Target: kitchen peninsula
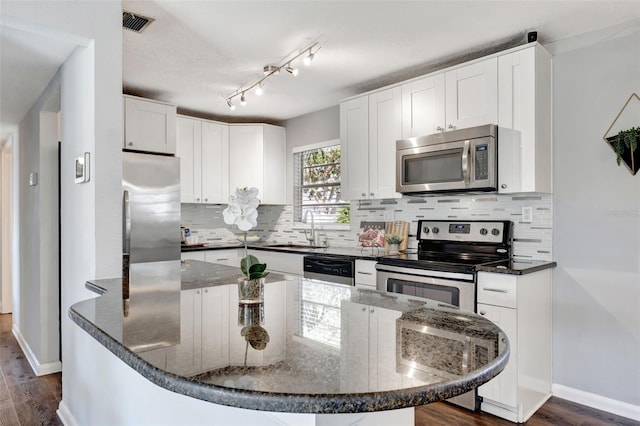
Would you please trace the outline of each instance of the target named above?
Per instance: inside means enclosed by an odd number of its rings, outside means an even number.
[[[93,280],[86,285],[101,296],[72,305],[69,315],[83,330],[76,330],[97,368],[83,380],[89,395],[86,408],[99,423],[128,424],[318,424],[385,423],[414,425],[413,407],[455,396],[485,383],[506,367],[510,348],[502,330],[481,316],[444,304],[308,279],[272,273],[267,280],[263,305],[238,304],[236,279],[240,276],[239,268],[196,261],[174,262],[148,272],[130,275],[130,299],[122,301],[122,279]],[[401,339],[409,332],[411,339]]]

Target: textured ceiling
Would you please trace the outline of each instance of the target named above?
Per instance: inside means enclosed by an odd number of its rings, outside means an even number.
[[[640,23],[640,0],[624,1],[378,1],[160,1],[124,0],[122,8],[156,18],[154,22],[140,34],[123,30],[123,85],[124,91],[177,104],[180,111],[227,121],[258,121],[276,122],[336,105],[341,99],[416,76],[460,58],[466,59],[523,41],[527,31],[537,30],[540,42],[548,47],[575,36],[609,28],[626,28]],[[74,46],[6,27],[0,21],[0,140],[4,140],[8,129],[20,122]],[[310,68],[302,68],[298,78],[283,73],[268,79],[263,97],[247,94],[248,105],[230,112],[223,97],[260,78],[263,65],[280,63],[314,40],[322,46]],[[617,30],[608,30],[603,36],[615,36]]]

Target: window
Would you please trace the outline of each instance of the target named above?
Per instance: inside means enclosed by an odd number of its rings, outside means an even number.
[[[339,139],[312,146],[301,147],[293,152],[294,164],[294,222],[302,222],[307,211],[312,211],[315,223],[326,224],[349,223],[349,203],[341,200],[340,181],[340,174],[341,170],[340,157],[341,153]]]

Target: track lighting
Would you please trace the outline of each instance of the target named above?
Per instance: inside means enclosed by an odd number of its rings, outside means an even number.
[[[263,68],[263,77],[251,84],[242,86],[230,95],[224,97],[231,111],[235,110],[235,106],[232,102],[232,99],[238,96],[240,97],[240,105],[246,106],[246,92],[253,90],[258,97],[264,93],[264,84],[265,80],[274,75],[279,73],[283,69],[294,76],[298,76],[299,70],[291,64],[304,55],[303,62],[308,67],[319,49],[318,42],[315,42],[291,56],[280,65],[265,65]]]
[[[296,68],[292,68],[290,64],[286,67],[286,71],[293,75],[293,76],[297,76],[299,72],[300,71]]]
[[[313,59],[314,58],[314,54],[312,52],[310,48],[309,51],[308,55],[303,58],[303,62],[305,66],[310,66]]]

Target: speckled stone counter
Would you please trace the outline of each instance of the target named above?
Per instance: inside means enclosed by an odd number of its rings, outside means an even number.
[[[140,270],[130,276],[130,300],[122,301],[121,279],[90,281],[87,286],[102,296],[75,304],[69,309],[70,318],[131,368],[156,385],[177,393],[217,404],[253,410],[295,413],[358,413],[406,408],[446,399],[470,390],[486,382],[503,370],[508,361],[509,345],[504,334],[497,326],[478,315],[435,301],[411,301],[403,295],[382,293],[308,279],[271,274],[265,286],[264,304],[239,305],[236,283],[239,271],[235,268],[195,261],[177,262],[163,267]],[[412,377],[402,373],[412,364],[421,373]],[[178,276],[177,283],[166,277]]]

